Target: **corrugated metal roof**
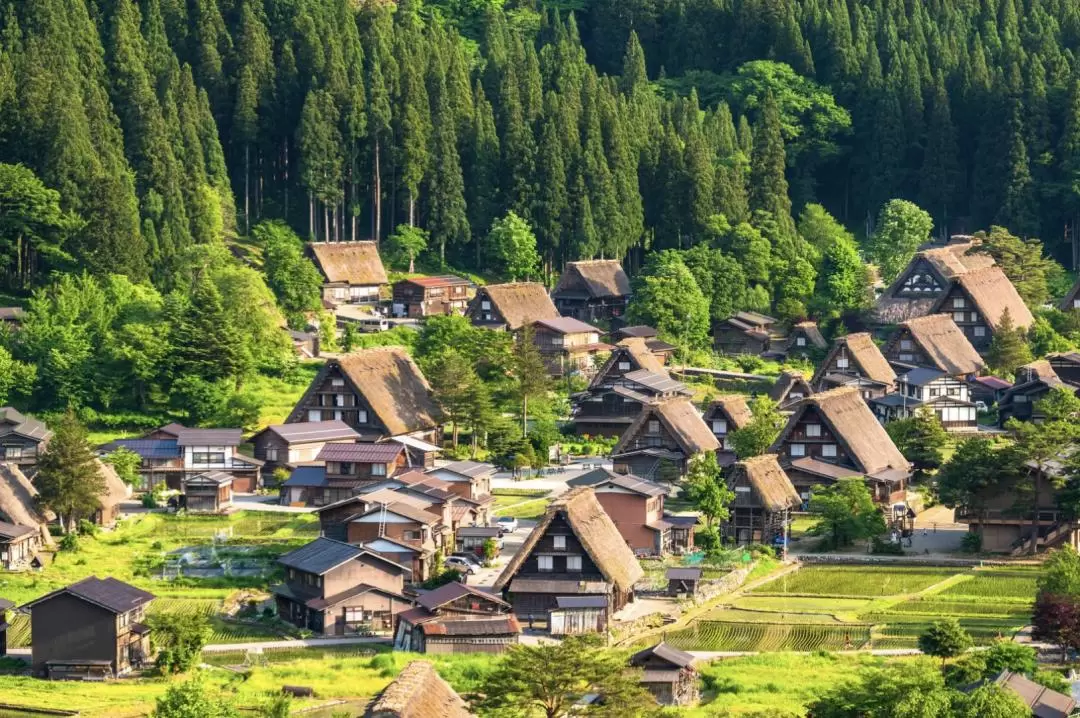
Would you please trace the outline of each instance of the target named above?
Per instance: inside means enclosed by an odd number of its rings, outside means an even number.
[[[598,468],[566,482],[568,486],[591,486],[595,487],[604,484],[610,484],[643,495],[653,497],[667,494],[667,489],[659,484],[643,479],[632,474],[618,474],[608,469]]]
[[[144,459],[167,459],[180,457],[181,451],[175,439],[122,439],[111,442],[104,447],[107,451],[122,447],[134,452]]]
[[[365,443],[349,444],[326,444],[317,455],[317,459],[323,461],[330,461],[364,463],[388,463],[395,460],[405,448],[400,444],[390,442],[374,444]]]
[[[430,611],[465,596],[473,596],[508,607],[510,605],[500,597],[482,590],[456,581],[453,581],[437,588],[417,596],[417,601],[421,606]]]
[[[586,595],[584,596],[560,596],[556,597],[556,601],[558,608],[607,608],[608,604],[608,597],[605,595],[600,595],[592,596]]]
[[[275,433],[289,444],[346,439],[359,439],[359,434],[341,419],[315,422],[304,422],[288,424],[270,425],[266,430]]]
[[[437,620],[421,623],[421,629],[426,636],[435,635],[462,636],[481,636],[517,634],[522,631],[514,614],[509,614],[492,618],[457,620]]]
[[[327,482],[325,468],[324,466],[302,466],[294,469],[290,476],[282,485],[286,487],[318,487],[325,486]]]
[[[667,570],[665,576],[668,580],[691,580],[695,581],[702,579],[703,569],[699,567],[690,567],[686,568],[674,567]]]
[[[643,369],[630,372],[624,375],[625,379],[650,389],[658,393],[680,392],[688,390],[686,385],[664,374],[650,371]]]
[[[338,566],[363,554],[362,550],[349,544],[324,537],[320,537],[300,548],[281,556],[278,560],[284,566],[310,573],[321,575]]]
[[[495,473],[496,469],[494,465],[488,463],[473,461],[456,461],[441,467],[437,467],[429,473],[439,470],[443,470],[470,478],[474,478],[478,476],[482,476],[486,474]]]
[[[177,435],[177,444],[182,447],[187,446],[215,446],[219,445],[230,446],[238,446],[242,440],[242,430],[238,428],[221,428],[205,429],[183,428]]]

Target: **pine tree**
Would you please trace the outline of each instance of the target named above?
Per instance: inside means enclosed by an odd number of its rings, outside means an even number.
[[[1020,102],[1014,102],[1008,124],[1009,141],[1007,159],[1007,176],[1003,202],[995,219],[995,223],[1005,226],[1024,236],[1030,236],[1038,232],[1038,223],[1033,211],[1036,205],[1028,155],[1024,139],[1023,125]]]
[[[567,175],[558,128],[558,100],[555,92],[549,92],[546,99],[544,116],[542,120],[541,141],[538,148],[537,171],[537,195],[535,209],[533,213],[536,218],[535,227],[539,250],[549,267],[555,263],[555,258],[567,249],[563,246],[564,233],[569,231],[570,205],[567,194]]]
[[[493,110],[484,93],[483,87],[478,80],[475,87],[473,121],[469,138],[469,149],[464,158],[467,169],[468,189],[467,212],[475,243],[475,267],[481,267],[482,247],[482,238],[497,215],[499,190],[498,177],[500,153],[498,136],[496,132]]]
[[[243,371],[242,342],[238,339],[236,327],[224,308],[220,292],[205,275],[200,275],[192,288],[189,296],[174,297],[174,302],[178,305],[171,313],[170,342],[173,347],[171,377],[193,376],[208,382],[216,382],[223,379],[239,380]]]
[[[754,142],[751,166],[750,192],[749,197],[751,209],[768,211],[774,218],[783,234],[792,235],[795,231],[786,177],[786,159],[778,107],[774,97],[770,91],[764,99],[760,115],[754,131]]]
[[[987,362],[995,371],[1005,375],[1011,375],[1020,367],[1030,362],[1033,358],[1023,330],[1015,326],[1014,322],[1007,307],[998,321],[998,326],[993,335],[987,354]]]
[[[920,204],[932,210],[937,226],[947,228],[959,179],[956,135],[952,120],[949,99],[942,75],[939,71],[935,81],[934,93],[930,101],[926,145],[923,155],[923,164],[919,177],[920,183],[919,190]]]
[[[342,200],[343,159],[338,110],[330,93],[325,90],[312,90],[305,101],[300,124],[297,129],[297,141],[300,151],[300,164],[301,180],[309,196],[308,232],[314,238],[319,237],[317,203],[323,206],[323,241],[332,240],[330,224],[329,209]]]
[[[521,407],[521,425],[523,435],[528,436],[528,416],[530,400],[539,400],[545,397],[551,384],[547,368],[535,342],[535,329],[531,322],[527,321],[517,335],[514,345],[511,367],[511,371],[514,381],[514,394]]]
[[[432,167],[428,177],[428,203],[429,207],[428,228],[432,239],[438,243],[441,262],[445,265],[447,244],[464,246],[468,243],[470,229],[466,212],[466,202],[464,194],[464,182],[458,152],[455,128],[456,124],[447,96],[445,83],[440,82],[437,91],[432,153]]]
[[[61,528],[66,532],[73,530],[79,519],[91,517],[95,511],[101,509],[101,499],[107,492],[105,480],[88,438],[86,429],[80,422],[70,406],[59,422],[53,425],[53,435],[44,451],[38,458],[38,471],[35,481],[39,501],[57,515]]]

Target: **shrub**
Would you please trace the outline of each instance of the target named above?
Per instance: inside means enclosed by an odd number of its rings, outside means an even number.
[[[77,533],[69,533],[64,535],[59,544],[60,551],[73,552],[78,552],[80,547]]]
[[[887,540],[883,540],[877,536],[872,539],[872,553],[882,555],[905,555],[901,544]]]
[[[153,509],[160,507],[155,497],[152,493],[145,493],[142,497],[141,502],[143,507],[149,509]]]
[[[78,533],[83,536],[96,537],[100,531],[100,527],[96,524],[86,519],[80,519],[78,526]]]
[[[962,538],[960,547],[963,552],[970,553],[979,553],[982,549],[982,537],[980,533],[969,532]]]
[[[707,553],[711,553],[720,550],[721,546],[721,541],[719,533],[715,528],[705,528],[695,532],[695,546],[703,550]]]

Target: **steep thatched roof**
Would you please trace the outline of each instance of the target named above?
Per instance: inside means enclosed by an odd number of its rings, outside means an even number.
[[[688,458],[696,454],[719,449],[719,442],[691,401],[684,397],[674,397],[655,401],[644,406],[635,421],[625,430],[612,453],[616,455],[626,452],[635,439],[639,437],[649,420],[657,419],[672,435]]]
[[[590,384],[590,388],[596,388],[606,383],[609,373],[619,362],[629,360],[631,364],[630,371],[645,370],[668,377],[668,372],[661,361],[649,348],[645,338],[632,337],[620,340],[614,348],[605,362],[593,378]]]
[[[978,242],[968,241],[951,243],[946,246],[923,250],[920,254],[926,258],[941,274],[944,278],[949,279],[971,271],[995,265],[994,258],[987,253],[968,252],[978,246]]]
[[[388,279],[378,251],[377,244],[370,241],[356,242],[317,242],[308,244],[309,249],[327,281],[331,283],[346,283],[352,285],[376,285],[388,283]]]
[[[862,332],[847,335],[837,338],[832,349],[820,366],[812,381],[813,386],[817,386],[820,379],[827,373],[834,372],[831,368],[834,358],[845,348],[850,361],[848,368],[840,373],[855,374],[891,386],[896,378],[895,372],[871,337],[870,333]]]
[[[769,453],[777,453],[809,408],[814,407],[861,472],[865,474],[873,474],[889,469],[908,469],[910,465],[897,448],[881,424],[874,416],[858,389],[853,387],[842,387],[810,396],[799,404],[771,448]]]
[[[985,363],[962,331],[955,323],[951,316],[944,314],[933,314],[910,320],[902,324],[890,339],[885,352],[892,354],[906,334],[916,343],[932,366],[950,375],[971,374],[977,373],[985,367]]]
[[[994,259],[986,253],[967,253],[978,244],[972,241],[950,243],[945,246],[928,248],[916,253],[907,266],[879,298],[873,311],[877,321],[884,324],[895,324],[932,313],[938,297],[921,297],[895,296],[914,269],[925,262],[929,265],[943,284],[947,285],[959,275],[994,265]]]
[[[15,464],[7,463],[0,463],[0,519],[10,523],[39,528],[43,539],[51,545],[53,541],[45,524],[52,517],[50,513],[44,512],[36,505],[37,490]]]
[[[787,475],[781,467],[775,454],[766,454],[737,462],[731,470],[731,479],[735,480],[741,476],[745,476],[764,507],[770,511],[775,512],[800,506],[802,502],[800,497]]]
[[[794,347],[795,336],[801,334],[805,336],[809,344],[815,347],[822,349],[827,348],[827,343],[824,337],[821,333],[817,323],[813,321],[806,321],[793,324],[789,345],[789,349]]]
[[[497,311],[506,322],[508,329],[515,331],[530,322],[547,319],[554,319],[560,316],[545,288],[542,284],[533,282],[520,282],[485,286],[480,289],[472,302],[483,302],[485,297],[491,301],[493,310]]]
[[[466,704],[447,682],[438,675],[432,663],[418,660],[410,662],[388,686],[369,708],[365,715],[369,718],[470,718],[473,714],[468,711]]]
[[[812,388],[804,375],[800,372],[788,370],[781,373],[769,391],[769,397],[782,408],[789,404],[789,396],[793,389],[799,389],[803,394],[803,398],[813,393]]]
[[[1080,279],[1079,277],[1059,303],[1058,308],[1062,311],[1070,311],[1076,308],[1073,301],[1080,297]]]
[[[720,396],[713,401],[705,412],[705,417],[709,419],[714,418],[719,411],[729,422],[729,431],[743,428],[750,423],[753,417],[745,395],[734,394]]]
[[[618,260],[587,260],[587,261],[568,262],[552,294],[556,296],[586,296],[593,299],[630,296],[631,290],[630,281]]]
[[[549,504],[545,513],[494,584],[497,590],[502,590],[517,573],[557,515],[562,515],[591,559],[597,566],[605,580],[623,589],[631,588],[644,574],[633,552],[626,543],[614,523],[597,500],[591,487],[576,487],[563,494]]]
[[[96,459],[99,468],[105,480],[106,492],[100,500],[103,509],[108,509],[115,506],[129,497],[128,487],[120,478],[112,465]]]
[[[290,417],[292,421],[304,421],[307,403],[315,389],[322,385],[329,371],[338,369],[352,384],[391,435],[399,435],[434,429],[438,424],[439,411],[432,398],[430,386],[418,367],[401,347],[384,347],[358,351],[329,360],[314,380]]]
[[[1006,310],[1010,313],[1014,327],[1027,328],[1034,322],[1034,318],[1011,282],[1001,269],[995,265],[961,274],[956,278],[956,282],[962,287],[975,305],[977,310],[993,329],[997,329]],[[951,312],[951,307],[944,304],[949,297],[945,293],[935,306],[934,312]]]

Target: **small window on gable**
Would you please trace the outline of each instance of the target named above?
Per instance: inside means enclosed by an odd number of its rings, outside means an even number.
[[[620,361],[618,364],[618,371],[630,371],[630,362],[626,361]]]
[[[796,346],[803,347],[805,346],[806,342],[806,340],[804,336],[798,336],[796,339]]]
[[[647,426],[647,433],[652,434],[660,434],[660,424],[659,420],[649,420]]]
[[[912,344],[912,340],[908,339],[902,339],[900,342],[900,346],[901,350],[911,350],[913,346]]]
[[[842,356],[837,358],[836,363],[837,368],[842,369],[846,369],[849,365],[849,361],[847,357]]]
[[[835,444],[826,444],[822,446],[822,456],[824,457],[833,458],[837,456],[837,448]]]
[[[965,299],[962,297],[954,297],[952,305],[954,309],[961,309],[965,308]]]
[[[722,419],[712,420],[712,430],[714,434],[726,434],[728,430],[727,425],[727,421]]]
[[[964,312],[960,311],[961,312],[953,312],[953,320],[956,322],[964,322],[966,316]]]
[[[333,378],[331,381],[331,385],[335,387],[343,387],[345,382],[343,378]]]
[[[568,556],[566,560],[566,570],[580,572],[582,569],[582,557],[578,555],[571,556]]]
[[[805,444],[790,444],[790,450],[791,456],[796,457],[800,457],[805,456]]]
[[[544,571],[548,572],[553,571],[554,565],[553,556],[542,556],[537,557],[539,571]]]
[[[807,424],[805,428],[806,428],[806,435],[809,437],[821,437],[821,424]]]
[[[976,326],[973,331],[974,337],[985,337],[986,333],[986,328],[983,326]]]
[[[566,536],[562,535],[554,535],[553,540],[554,548],[560,550],[564,550],[566,547]]]
[[[482,301],[481,304],[481,309],[487,311],[491,309],[491,305],[490,301]]]

